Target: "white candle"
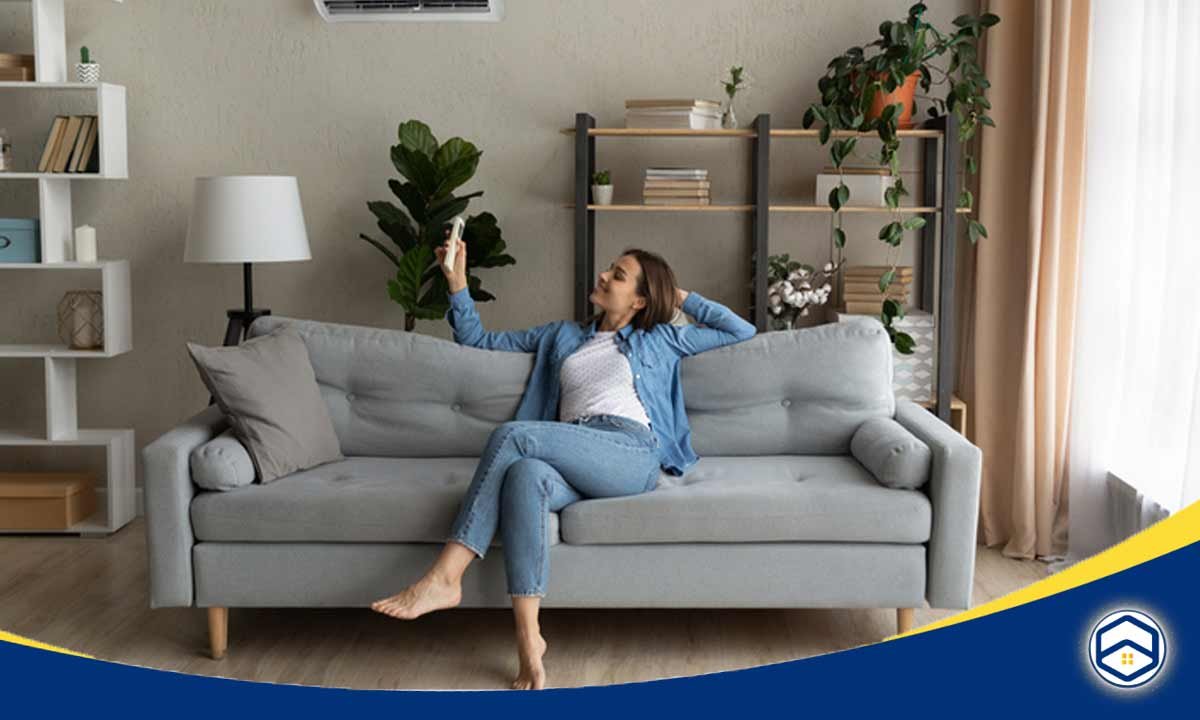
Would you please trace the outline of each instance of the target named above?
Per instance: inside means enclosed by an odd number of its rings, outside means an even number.
[[[97,249],[95,228],[85,225],[75,228],[75,262],[96,262],[97,258]]]

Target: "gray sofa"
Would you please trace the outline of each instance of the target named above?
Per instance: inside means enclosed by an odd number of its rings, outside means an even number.
[[[583,500],[550,517],[551,569],[545,607],[896,608],[900,631],[911,627],[913,607],[968,608],[971,600],[982,453],[923,407],[892,395],[892,349],[879,322],[867,319],[764,335],[682,360],[681,373],[694,448],[701,460],[680,477],[663,474],[656,490],[637,496]],[[228,607],[363,606],[410,583],[430,565],[447,533],[490,432],[514,415],[535,356],[477,349],[420,334],[264,316],[253,324],[251,334],[260,335],[291,322],[304,338],[346,460],[226,492],[201,491],[190,479],[189,455],[227,428],[218,408],[210,407],[157,439],[143,450],[152,607],[189,606],[208,608],[213,655],[224,654]],[[892,416],[933,452],[929,480],[918,490],[885,488],[851,452],[851,438],[865,420]],[[501,550],[493,550],[464,577],[462,607],[508,607]]]

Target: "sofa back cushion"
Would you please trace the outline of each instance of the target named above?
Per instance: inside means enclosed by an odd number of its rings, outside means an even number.
[[[882,324],[867,317],[792,331],[761,333],[744,342],[712,350],[682,360],[681,377],[694,450],[699,455],[848,454],[852,437],[859,425],[868,418],[894,416],[895,402],[892,386],[892,348]]]
[[[262,335],[285,323],[292,324],[307,345],[313,368],[345,456],[439,457],[480,455],[493,428],[514,417],[533,365],[533,354],[480,350],[418,333],[265,316],[254,322],[250,335]],[[681,378],[694,450],[700,455],[847,454],[854,431],[869,417],[893,417],[892,352],[886,333],[876,320],[865,319],[794,331],[762,333],[746,341],[682,359]]]

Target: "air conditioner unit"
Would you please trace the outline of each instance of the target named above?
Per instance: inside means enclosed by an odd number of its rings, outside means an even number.
[[[504,0],[314,0],[314,4],[321,15],[327,22],[385,22],[475,21],[494,22],[502,19]]]

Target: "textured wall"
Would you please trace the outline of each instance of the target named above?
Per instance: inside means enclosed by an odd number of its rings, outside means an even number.
[[[732,63],[745,64],[755,83],[737,106],[742,122],[769,111],[776,127],[796,127],[828,59],[848,46],[871,40],[881,19],[902,16],[911,1],[657,0],[618,2],[587,0],[509,0],[507,16],[500,24],[324,24],[308,0],[125,1],[67,0],[68,54],[87,44],[102,65],[103,78],[127,86],[130,180],[74,183],[75,222],[97,226],[102,257],[129,257],[133,270],[134,352],[115,359],[79,363],[80,422],[87,426],[136,428],[139,447],[204,405],[207,397],[183,349],[185,339],[220,342],[226,309],[241,302],[239,268],[181,263],[193,177],[212,174],[267,173],[299,176],[314,260],[258,268],[256,298],[278,314],[400,328],[402,315],[386,296],[387,262],[356,235],[375,229],[365,201],[389,197],[386,181],[395,174],[387,155],[399,121],[415,116],[430,124],[440,139],[461,134],[485,150],[478,174],[467,187],[487,191],[470,209],[495,212],[517,265],[480,273],[496,301],[479,305],[485,326],[498,329],[527,326],[571,316],[573,249],[570,210],[573,155],[570,138],[559,133],[579,110],[593,112],[601,126],[621,126],[625,97],[720,97],[719,78]],[[744,312],[749,260],[746,215],[639,215],[598,217],[598,265],[605,266],[624,245],[636,244],[661,252],[673,263],[682,284]],[[710,167],[718,200],[735,201],[748,193],[748,147],[744,140],[599,140],[599,163],[613,170],[618,199],[636,199],[643,165],[694,164]],[[0,276],[0,338],[7,342],[51,340],[54,304],[64,291],[88,278],[11,272]],[[0,360],[0,427],[43,427],[42,370],[39,362]],[[827,160],[814,142],[778,141],[773,152],[772,194],[811,203],[813,175]],[[14,93],[0,91],[0,125],[16,132],[18,158],[36,157],[59,96],[27,103]],[[771,219],[771,253],[788,252],[817,263],[828,255],[828,219],[777,215]],[[0,3],[0,50],[32,51],[28,8],[24,3]],[[846,222],[855,261],[883,262],[885,248],[875,238],[880,216],[850,216]],[[0,182],[0,217],[36,215],[35,183]],[[80,462],[76,456],[5,450],[0,463],[40,467]],[[975,0],[931,1],[930,18],[940,26],[977,7]],[[444,321],[418,321],[417,331],[449,338]],[[909,241],[900,261],[915,260]]]

